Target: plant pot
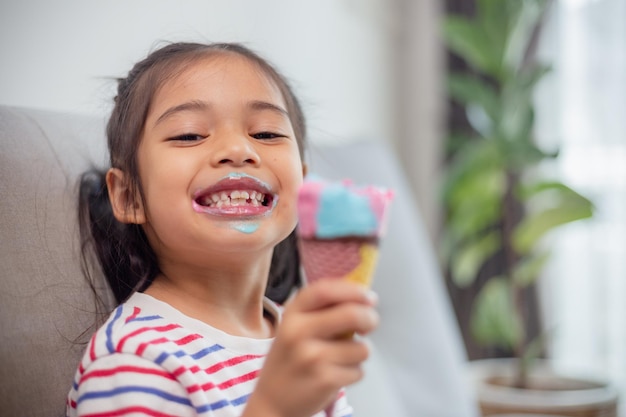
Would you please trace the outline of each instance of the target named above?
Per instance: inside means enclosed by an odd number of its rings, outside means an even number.
[[[483,416],[493,416],[507,414],[526,414],[573,417],[617,417],[618,394],[616,388],[606,381],[569,376],[555,372],[550,366],[550,361],[538,360],[529,372],[529,388],[516,388],[512,386],[517,359],[489,359],[469,362],[469,377],[474,389]]]

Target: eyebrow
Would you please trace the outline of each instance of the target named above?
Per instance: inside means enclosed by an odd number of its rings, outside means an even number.
[[[204,101],[198,100],[193,100],[169,108],[159,116],[154,125],[156,125],[174,114],[181,112],[188,111],[204,111],[210,108],[210,104]]]
[[[175,114],[180,112],[191,111],[197,112],[201,111],[205,111],[211,107],[210,103],[200,100],[193,100],[169,108],[159,116],[154,125],[156,125]],[[270,110],[288,118],[290,117],[287,111],[278,105],[268,102],[259,100],[253,100],[246,105],[251,109],[257,111]]]
[[[265,101],[255,100],[248,103],[248,107],[254,110],[260,111],[263,110],[270,110],[279,113],[284,116],[289,117],[289,115],[287,111],[281,107],[275,104]]]

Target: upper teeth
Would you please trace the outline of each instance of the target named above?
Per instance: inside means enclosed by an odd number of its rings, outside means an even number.
[[[197,202],[203,206],[214,207],[248,205],[258,206],[261,205],[265,198],[265,194],[252,190],[233,190],[231,191],[223,191],[203,196]]]

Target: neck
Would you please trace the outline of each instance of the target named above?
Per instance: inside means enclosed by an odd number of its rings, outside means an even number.
[[[162,272],[145,293],[169,304],[186,315],[202,321],[214,327],[233,335],[260,338],[272,337],[273,331],[272,322],[264,315],[263,300],[271,259],[271,252],[242,262],[241,258],[229,261],[222,258],[214,264],[198,266],[183,265],[165,261],[161,266]]]

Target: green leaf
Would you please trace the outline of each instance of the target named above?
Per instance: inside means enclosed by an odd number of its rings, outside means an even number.
[[[504,60],[505,66],[515,73],[521,68],[534,30],[540,23],[548,2],[545,0],[514,0],[518,5],[518,10],[515,11],[514,18],[507,39],[506,51],[504,53]]]
[[[449,16],[443,21],[442,28],[444,38],[449,48],[465,60],[470,65],[478,70],[494,76],[499,75],[501,60],[491,47],[491,39],[482,26],[472,21],[465,18],[453,16]]]
[[[461,75],[453,74],[448,77],[448,90],[451,96],[462,104],[466,105],[470,103],[479,105],[491,119],[495,121],[499,118],[499,113],[500,105],[498,96],[496,90],[490,85],[474,76],[465,74]]]
[[[514,97],[508,96],[504,102],[501,110],[502,114],[499,127],[500,136],[504,141],[513,143],[520,142],[528,142],[531,134],[534,122],[534,111],[531,103],[525,100],[521,95]]]
[[[516,192],[517,197],[524,201],[528,202],[533,198],[540,198],[544,196],[550,197],[552,201],[556,200],[561,201],[566,199],[571,203],[592,206],[591,201],[574,190],[570,187],[558,181],[540,181],[532,183],[521,183]]]
[[[496,253],[500,245],[500,237],[498,233],[494,231],[467,244],[452,257],[451,268],[452,277],[456,285],[460,287],[465,287],[471,284],[475,279],[482,265],[492,256]]]
[[[504,173],[500,170],[492,169],[477,172],[460,180],[452,191],[447,205],[448,211],[448,228],[456,238],[457,243],[470,240],[497,222],[501,215],[502,197],[505,185]]]
[[[502,197],[505,191],[506,179],[504,168],[499,162],[499,156],[493,142],[483,141],[468,142],[466,146],[459,149],[449,166],[442,188],[443,203],[447,213],[446,226],[447,241],[452,248],[473,239],[487,228],[494,224],[500,218]]]
[[[513,283],[518,287],[523,288],[533,283],[538,278],[541,271],[545,266],[550,257],[549,252],[544,252],[537,254],[532,254],[524,258],[517,263],[514,268],[511,275],[512,275]]]
[[[502,203],[500,199],[494,197],[493,201],[484,199],[483,201],[469,200],[464,204],[456,208],[456,211],[450,214],[448,221],[448,228],[456,246],[473,239],[478,235],[482,234],[485,230],[490,228],[500,220],[502,209]]]
[[[454,154],[464,147],[469,143],[476,142],[477,138],[464,132],[451,132],[448,136],[445,141],[445,154],[449,155]]]
[[[526,217],[515,229],[513,233],[513,248],[520,254],[527,254],[545,234],[558,226],[579,220],[591,217],[593,213],[592,207],[588,205],[571,205],[563,204],[563,205],[532,214]]]
[[[478,295],[473,306],[470,327],[476,342],[482,345],[493,345],[505,348],[510,348],[519,344],[524,339],[524,332],[522,322],[514,306],[510,284],[507,280],[501,277],[494,277],[487,282]]]
[[[454,211],[461,210],[465,210],[470,206],[492,204],[494,200],[498,200],[504,194],[505,182],[504,171],[497,167],[484,166],[483,169],[477,170],[459,179],[459,181],[451,187],[449,197],[450,208]]]
[[[517,75],[515,79],[516,83],[518,89],[532,93],[535,86],[543,77],[552,71],[552,67],[548,65],[542,64],[537,64],[533,67]],[[532,100],[532,94],[530,96],[530,100]]]
[[[478,24],[480,24],[491,40],[491,47],[497,55],[499,64],[504,63],[504,56],[509,36],[520,7],[518,0],[513,1],[507,0],[479,0],[477,3],[477,16]]]
[[[503,166],[499,151],[497,144],[492,141],[482,140],[469,141],[457,151],[448,165],[448,170],[446,173],[442,188],[442,194],[445,204],[449,207],[455,206],[458,201],[463,199],[468,195],[473,195],[475,191],[474,188],[480,185],[479,181],[484,181],[485,172],[502,172]],[[483,176],[482,179],[476,180],[475,176]],[[466,189],[474,184],[472,189]],[[495,173],[493,178],[497,178]]]

